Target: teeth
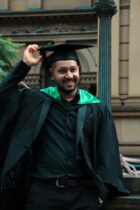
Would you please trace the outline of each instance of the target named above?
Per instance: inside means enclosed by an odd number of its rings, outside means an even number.
[[[66,81],[68,82],[64,82],[67,83],[73,83],[73,81]]]

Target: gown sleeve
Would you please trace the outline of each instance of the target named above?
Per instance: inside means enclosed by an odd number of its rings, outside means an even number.
[[[129,192],[126,188],[124,184],[120,159],[119,146],[118,141],[115,124],[112,115],[110,111],[107,107],[106,105],[103,105],[100,111],[99,116],[100,116],[98,124],[98,132],[96,142],[96,152],[97,156],[96,158],[97,162],[96,165],[97,169],[97,173],[101,179],[102,179],[104,184],[107,186],[108,190],[111,195],[124,195],[129,194]]]
[[[10,132],[13,126],[15,117],[17,112],[19,103],[20,97],[19,91],[18,84],[25,76],[28,72],[30,68],[22,61],[21,60],[16,66],[0,83],[0,164],[6,151],[7,150]]]

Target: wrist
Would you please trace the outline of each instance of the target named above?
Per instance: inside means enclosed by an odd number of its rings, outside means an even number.
[[[32,66],[23,60],[25,59],[21,60],[21,62],[25,69],[27,69],[29,71],[31,67]]]
[[[24,59],[22,60],[24,64],[25,64],[29,67],[33,66],[32,65],[32,64]]]

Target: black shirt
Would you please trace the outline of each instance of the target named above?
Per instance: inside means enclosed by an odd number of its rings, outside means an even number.
[[[64,101],[58,101],[53,98],[53,102],[45,123],[38,137],[35,147],[33,163],[33,167],[32,176],[43,179],[50,178],[56,178],[65,176],[74,177],[85,177],[86,173],[84,169],[84,165],[82,155],[76,159],[76,126],[77,110],[82,105],[77,105],[76,102],[77,99],[71,102]]]

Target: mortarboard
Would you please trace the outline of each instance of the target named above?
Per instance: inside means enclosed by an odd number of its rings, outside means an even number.
[[[94,47],[91,45],[80,44],[70,43],[62,43],[64,44],[53,45],[49,44],[51,45],[44,46],[39,49],[41,55],[43,55],[43,61],[45,58],[47,66],[48,67],[52,66],[51,65],[57,61],[64,60],[76,60],[79,64],[79,59],[77,54],[76,51],[76,50],[85,49],[85,48]],[[46,52],[53,52],[47,56],[46,57]]]

